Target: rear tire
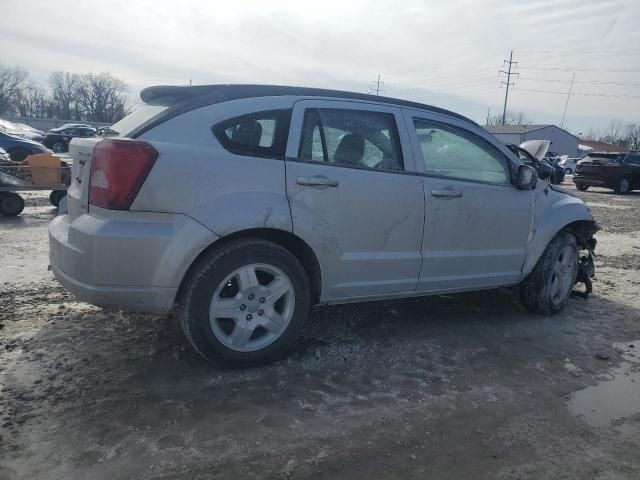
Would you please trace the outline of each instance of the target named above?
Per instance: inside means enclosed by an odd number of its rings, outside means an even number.
[[[67,151],[69,149],[68,148],[64,143],[60,142],[55,142],[52,147],[52,150],[56,153],[63,153]]]
[[[51,204],[55,207],[58,208],[61,200],[66,196],[67,192],[64,190],[55,190],[50,193],[49,199]]]
[[[571,168],[565,168],[565,174],[567,175],[571,175],[573,172]]]
[[[13,192],[4,192],[0,194],[0,214],[7,216],[16,216],[20,214],[23,210],[25,205],[23,198],[19,195]]]
[[[625,194],[631,191],[630,187],[630,183],[628,178],[624,177],[619,180],[615,188],[614,189],[615,192],[619,194]]]
[[[579,183],[575,185],[579,191],[583,191],[583,192],[588,190],[589,188],[589,186],[584,184],[579,184]]]
[[[180,296],[178,313],[181,325],[187,338],[198,353],[210,362],[223,367],[242,368],[265,364],[281,358],[302,330],[310,311],[310,285],[306,272],[295,256],[277,244],[259,239],[244,239],[215,248],[198,260],[188,274]]]
[[[576,278],[579,260],[579,250],[576,238],[573,234],[564,231],[557,234],[550,242],[533,270],[520,286],[521,299],[526,308],[534,312],[542,314],[555,314],[564,308],[570,297]]]

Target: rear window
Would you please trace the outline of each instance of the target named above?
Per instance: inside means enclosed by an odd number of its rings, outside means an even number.
[[[256,156],[267,158],[284,159],[286,143],[291,115],[291,110],[273,110],[253,113],[229,119],[217,124],[212,127],[212,132],[225,149],[237,155]]]
[[[111,126],[111,130],[116,131],[118,136],[127,137],[135,130],[156,116],[169,108],[169,105],[152,105],[144,104],[118,122]]]

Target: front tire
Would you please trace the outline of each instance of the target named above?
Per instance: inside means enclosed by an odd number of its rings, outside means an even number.
[[[581,184],[580,183],[576,184],[576,186],[579,191],[583,191],[583,192],[588,190],[589,186],[590,185]]]
[[[571,175],[573,172],[571,168],[565,168],[565,174],[567,175]]]
[[[280,359],[300,333],[310,312],[310,289],[308,277],[300,262],[287,250],[274,243],[258,239],[246,239],[233,242],[211,250],[193,266],[188,275],[179,303],[179,317],[185,335],[197,352],[210,362],[223,367],[240,368],[264,364]]]
[[[573,234],[564,231],[557,234],[550,242],[533,270],[525,280],[520,284],[521,299],[526,308],[534,312],[542,314],[553,314],[562,311],[569,299],[575,283],[578,267],[579,257],[579,249],[576,238]]]
[[[63,153],[67,151],[67,148],[64,143],[60,142],[55,142],[52,147],[52,150],[56,153]]]

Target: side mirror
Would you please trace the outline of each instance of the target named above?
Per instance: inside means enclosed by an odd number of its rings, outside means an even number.
[[[518,170],[517,182],[516,185],[518,189],[534,189],[538,179],[538,173],[536,169],[530,166],[526,165],[521,165]]]

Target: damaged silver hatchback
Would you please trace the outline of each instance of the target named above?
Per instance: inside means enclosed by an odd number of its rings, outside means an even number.
[[[192,87],[150,87],[140,93],[144,105],[110,129],[111,138],[74,139],[69,147],[73,160],[73,182],[68,192],[68,212],[50,223],[50,263],[57,279],[80,299],[102,306],[161,313],[176,309],[185,334],[200,355],[217,364],[238,367],[262,364],[280,357],[302,329],[313,305],[367,301],[514,286],[520,290],[522,303],[535,313],[554,314],[564,307],[577,281],[590,290],[597,225],[585,204],[570,193],[538,180],[536,171],[519,160],[507,147],[466,117],[438,108],[390,98],[309,88],[244,85],[217,85]]]

